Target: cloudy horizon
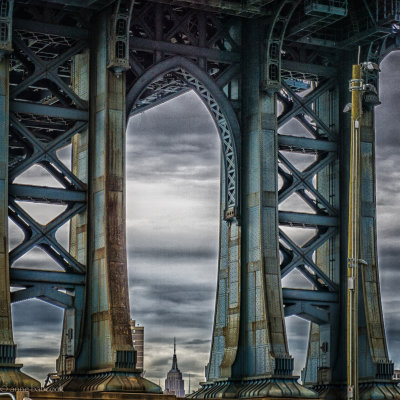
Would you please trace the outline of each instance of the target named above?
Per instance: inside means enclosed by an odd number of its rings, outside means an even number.
[[[198,381],[204,381],[204,368],[208,361],[210,349],[217,277],[219,210],[219,176],[220,146],[217,131],[208,110],[194,93],[189,92],[171,101],[137,115],[129,121],[127,136],[127,242],[131,313],[133,318],[145,327],[145,369],[147,378],[164,386],[164,380],[171,365],[173,350],[173,338],[177,337],[177,351],[179,367],[184,375],[186,391],[190,372],[192,390]],[[382,105],[376,108],[376,142],[378,233],[378,246],[383,309],[390,355],[396,366],[400,367],[400,316],[397,311],[399,300],[396,296],[400,282],[396,263],[400,256],[399,238],[400,188],[400,170],[396,170],[400,149],[398,112],[396,108],[400,94],[400,85],[393,85],[393,81],[400,82],[400,51],[387,57],[381,65],[380,98]],[[54,372],[61,332],[62,311],[37,299],[12,305],[14,337],[18,347],[19,360],[24,364],[24,371],[43,381],[48,372]],[[291,316],[287,321],[288,325],[290,354],[295,357],[295,370],[298,374],[304,364],[309,323]],[[46,257],[40,250],[35,250],[17,262],[22,266],[29,262],[30,267],[42,265]],[[35,182],[42,185],[46,174],[38,168],[29,171],[19,179],[19,183]],[[58,234],[59,239],[67,246],[68,227],[66,225]],[[45,216],[39,208],[34,215],[45,222],[52,217],[47,208]],[[11,245],[18,243],[17,229],[11,226]],[[59,156],[65,160],[69,156],[67,151]],[[61,209],[54,208],[54,215]]]

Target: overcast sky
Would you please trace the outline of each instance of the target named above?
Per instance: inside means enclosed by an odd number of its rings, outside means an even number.
[[[188,373],[192,374],[192,387],[204,378],[204,367],[208,361],[214,309],[217,267],[218,237],[219,169],[220,146],[218,135],[210,114],[194,93],[188,93],[176,99],[132,118],[128,127],[127,144],[127,227],[130,294],[132,316],[145,328],[145,363],[146,377],[162,385],[170,367],[173,348],[173,337],[177,337],[177,352],[179,366],[184,376],[187,391]],[[400,53],[394,53],[385,59],[381,66],[380,98],[383,104],[377,108],[378,241],[384,314],[391,358],[400,368],[400,316],[398,312],[400,279],[398,269],[400,228],[400,171],[399,164],[400,142],[399,138],[400,112]],[[36,300],[13,305],[14,336],[18,345],[20,361],[24,363],[24,370],[40,379],[54,371],[59,348],[62,314],[61,310]],[[290,353],[295,357],[295,369],[297,373],[303,368],[308,323],[293,316],[288,321]],[[39,250],[33,250],[15,265],[34,267],[45,264],[46,256]],[[30,208],[40,222],[45,222],[63,208],[47,206],[45,215],[41,206]],[[38,166],[17,180],[21,183],[43,182],[45,175]],[[67,226],[57,234],[60,239],[67,246]],[[11,246],[21,239],[13,225]]]

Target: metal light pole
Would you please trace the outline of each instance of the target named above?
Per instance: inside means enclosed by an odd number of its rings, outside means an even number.
[[[361,108],[363,84],[361,73],[361,64],[353,65],[353,70],[352,77],[349,88],[352,94],[351,123],[350,167],[349,192],[349,210],[348,233],[348,272],[347,299],[347,384],[348,388],[347,395],[348,399],[358,400],[359,396],[358,389],[358,276],[359,254],[359,238],[360,198],[360,136],[361,116],[362,112]]]

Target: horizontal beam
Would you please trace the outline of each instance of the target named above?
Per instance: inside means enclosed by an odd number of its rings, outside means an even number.
[[[318,46],[322,47],[326,47],[338,49],[348,49],[354,47],[367,40],[370,42],[374,39],[383,38],[391,33],[391,28],[388,27],[376,26],[369,29],[358,33],[348,39],[339,42],[331,40],[327,40],[309,36],[299,39],[295,40],[295,42]]]
[[[323,215],[302,213],[293,212],[279,211],[279,222],[281,225],[292,226],[304,227],[309,228],[314,228],[320,226],[338,226],[338,221],[337,217],[327,216]]]
[[[112,4],[115,0],[47,0],[48,2],[62,5],[63,7],[68,9],[69,8],[73,7],[80,8],[84,8],[96,10],[100,10],[105,8]]]
[[[88,111],[75,109],[66,107],[54,106],[47,105],[28,102],[18,101],[10,101],[10,110],[17,113],[21,113],[39,115],[48,117],[63,118],[71,120],[83,121],[87,121],[89,117]]]
[[[391,34],[392,34],[392,28],[380,26],[376,25],[369,29],[362,31],[339,43],[339,48],[353,47],[359,44],[365,40],[372,42],[372,37],[375,39],[382,38]]]
[[[33,283],[44,283],[53,285],[62,288],[72,288],[76,286],[85,284],[85,274],[79,274],[60,272],[41,270],[24,269],[14,268],[10,268],[10,282],[12,286],[24,286],[29,285]]]
[[[316,38],[311,36],[307,36],[299,39],[295,39],[296,43],[301,43],[315,46],[324,47],[334,48],[338,49],[339,47],[339,43],[333,40]]]
[[[47,34],[70,38],[73,39],[88,39],[88,30],[86,29],[64,25],[44,23],[26,19],[14,18],[13,21],[13,28],[17,30],[22,30],[31,32]]]
[[[318,308],[306,301],[299,301],[285,307],[284,310],[285,317],[295,315],[300,317],[311,322],[315,323],[319,325],[329,323],[330,319],[330,315],[328,311],[324,310],[325,309]]]
[[[156,0],[150,0],[153,2],[168,4],[178,5],[191,8],[212,11],[245,17],[249,17],[267,15],[263,8],[251,6],[232,1],[226,0],[222,1],[218,0]],[[274,0],[264,0],[265,5],[272,2]]]
[[[304,152],[305,151],[325,151],[329,152],[337,150],[337,145],[335,142],[324,140],[301,137],[295,136],[278,134],[278,140],[279,146],[283,148],[288,148],[294,151]]]
[[[337,69],[333,67],[319,65],[315,64],[303,63],[295,61],[289,60],[282,60],[281,65],[282,70],[314,75],[328,77],[332,77],[337,75]]]
[[[311,17],[307,18],[303,18],[301,22],[291,27],[287,30],[286,37],[290,39],[291,36],[295,36],[302,32],[306,31],[303,36],[307,35],[307,31],[313,26],[317,24],[321,20],[317,17]]]
[[[12,292],[10,298],[11,296],[11,303],[14,303],[27,300],[34,298],[37,298],[59,307],[66,308],[71,308],[74,304],[73,297],[59,291],[47,284],[38,284],[31,287],[24,289]]]
[[[15,184],[9,184],[9,195],[17,200],[33,202],[65,204],[72,202],[86,202],[86,193],[82,191],[78,191],[59,188],[46,187],[29,185]]]
[[[130,49],[134,50],[155,51],[159,51],[170,54],[188,56],[199,58],[206,58],[212,61],[231,63],[240,62],[240,54],[232,52],[206,48],[181,44],[158,41],[147,39],[132,37],[130,40]]]
[[[313,303],[338,303],[339,300],[338,293],[334,292],[324,291],[311,290],[301,289],[297,289],[283,288],[282,290],[284,303],[291,303],[294,301],[307,301]]]

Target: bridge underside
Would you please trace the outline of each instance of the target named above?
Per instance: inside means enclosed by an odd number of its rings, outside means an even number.
[[[86,392],[124,391],[159,394],[160,388],[139,376],[130,332],[125,227],[125,120],[191,90],[196,92],[214,119],[221,142],[222,156],[218,285],[213,336],[206,383],[192,398],[346,398],[346,343],[347,235],[350,117],[342,111],[349,102],[348,81],[360,45],[361,59],[378,63],[389,52],[399,47],[399,1],[373,0],[175,0],[63,1],[0,0],[0,230],[3,240],[0,249],[0,301],[7,306],[0,309],[0,386],[39,386],[37,382],[23,375],[15,361],[16,347],[13,340],[10,303],[37,298],[66,309],[57,372],[48,389],[57,390]],[[392,382],[393,364],[389,359],[383,323],[376,246],[376,219],[374,159],[374,106],[379,100],[372,88],[365,96],[361,143],[362,161],[361,258],[367,263],[360,276],[359,327],[359,358],[360,398],[400,399],[400,392]],[[300,385],[293,373],[293,361],[288,348],[284,318],[294,315],[311,322],[307,359]],[[24,202],[65,205],[64,211],[45,225],[38,223],[23,206]],[[15,180],[33,166],[39,166],[59,182],[60,187],[16,184]],[[34,248],[40,248],[56,262],[57,268],[14,267],[14,263]],[[8,218],[22,230],[25,239],[8,251]],[[310,289],[283,288],[281,279],[298,273],[307,281]],[[69,221],[69,249],[57,242],[56,231]],[[69,169],[58,156],[59,149],[72,147],[72,165]],[[377,71],[367,70],[365,80],[370,87],[379,85]]]

